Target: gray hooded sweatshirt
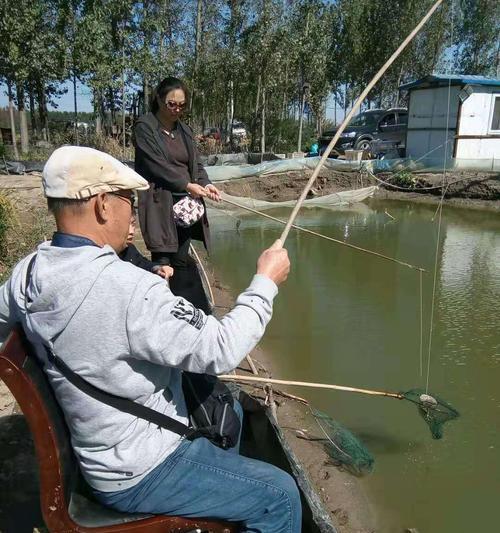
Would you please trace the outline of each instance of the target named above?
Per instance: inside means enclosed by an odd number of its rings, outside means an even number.
[[[237,299],[235,307],[220,320],[206,315],[184,299],[174,296],[163,279],[120,260],[110,247],[83,246],[75,248],[62,248],[43,243],[38,249],[29,286],[25,287],[26,271],[31,256],[21,261],[15,268],[10,279],[0,289],[0,342],[4,341],[10,329],[18,322],[22,325],[44,367],[69,426],[73,445],[83,474],[91,486],[105,492],[123,490],[136,484],[175,450],[181,440],[178,435],[94,400],[68,382],[47,359],[43,344],[47,344],[75,372],[94,385],[113,394],[133,400],[187,424],[187,412],[181,385],[182,370],[204,373],[217,374],[231,371],[258,343],[272,314],[272,302],[277,293],[277,286],[267,277],[256,274],[251,284]]]

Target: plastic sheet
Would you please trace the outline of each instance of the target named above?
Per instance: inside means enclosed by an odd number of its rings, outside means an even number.
[[[445,165],[442,158],[428,158],[417,160],[407,158],[354,161],[349,161],[338,159],[326,159],[324,167],[328,169],[343,172],[358,171],[363,167],[373,173],[386,172],[393,172],[405,170],[412,172],[443,172],[443,169],[450,170],[465,170],[490,172],[500,172],[500,154],[498,159],[448,159]],[[319,157],[298,158],[290,159],[278,159],[257,164],[234,164],[245,160],[249,156],[254,154],[218,154],[204,159],[205,167],[210,179],[215,182],[296,171],[307,170],[314,170],[320,159]],[[0,172],[11,174],[22,174],[34,171],[42,172],[44,162],[0,161]],[[123,161],[127,166],[134,167],[134,161]]]
[[[337,159],[327,159],[324,166],[328,169],[344,172],[355,171],[365,168],[373,173],[386,172],[393,172],[405,170],[412,172],[443,172],[443,169],[450,170],[500,171],[500,156],[499,159],[450,159],[444,164],[443,159],[433,158],[414,160],[408,158],[356,161],[349,161]],[[215,182],[289,172],[291,171],[312,170],[316,167],[319,161],[320,157],[311,157],[309,158],[301,158],[270,161],[255,165],[225,166],[215,166],[206,168],[209,178]]]
[[[0,173],[19,175],[35,171],[38,172],[42,172],[44,164],[43,162],[31,161],[8,161],[0,160]]]
[[[319,197],[304,200],[303,207],[327,207],[348,205],[360,202],[374,195],[377,185],[353,190],[342,191]],[[222,198],[230,200],[243,206],[258,210],[287,207],[292,207],[296,204],[296,200],[282,201],[272,202],[244,197],[231,196],[226,193],[222,192]],[[226,202],[216,203],[210,205],[217,209],[239,209]]]

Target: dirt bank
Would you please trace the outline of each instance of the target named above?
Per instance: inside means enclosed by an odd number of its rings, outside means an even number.
[[[375,197],[434,203],[441,201],[443,174],[407,174],[403,176],[396,174],[378,174],[377,179],[367,173],[353,172],[340,172],[328,170],[322,170],[314,187],[314,192],[319,196],[372,185],[379,185]],[[447,172],[445,179],[446,186],[445,203],[473,208],[500,209],[500,173],[462,172]],[[236,196],[246,196],[261,200],[274,201],[292,200],[297,198],[313,171],[298,171],[275,175],[240,179],[221,183],[220,187],[227,193]]]

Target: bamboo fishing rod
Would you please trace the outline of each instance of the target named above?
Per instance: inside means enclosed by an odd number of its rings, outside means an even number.
[[[399,393],[351,387],[332,384],[327,384],[312,382],[293,381],[253,376],[231,375],[225,375],[227,374],[218,376],[221,380],[230,381],[255,382],[267,384],[286,385],[305,387],[312,388],[317,388],[359,393],[363,394],[389,397],[399,399],[405,399],[403,394]]]
[[[444,0],[437,0],[419,23],[401,44],[398,48],[380,69],[368,84],[358,98],[350,111],[344,119],[322,156],[308,182],[304,188],[285,226],[280,238],[281,244],[284,245],[290,230],[303,203],[309,191],[318,177],[319,173],[330,153],[336,144],[344,130],[356,112],[357,112],[365,98],[380,78],[392,64],[420,30]]]
[[[424,268],[413,265],[385,255],[378,252],[363,248],[334,238],[303,227],[295,224],[290,225],[295,229],[327,240],[368,254],[374,255],[378,257],[421,272],[427,272]],[[227,195],[221,196],[222,201],[239,208],[279,223],[286,226],[286,222],[280,219],[236,202],[227,198]]]

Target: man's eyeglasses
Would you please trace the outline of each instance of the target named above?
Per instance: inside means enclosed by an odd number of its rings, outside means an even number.
[[[165,104],[168,108],[172,110],[177,109],[181,110],[185,109],[186,105],[186,102],[178,102],[169,100],[165,102]]]
[[[134,211],[135,205],[135,195],[128,196],[128,195],[121,194],[118,192],[110,192],[109,194],[113,195],[125,201],[130,204],[130,207],[132,211]]]

